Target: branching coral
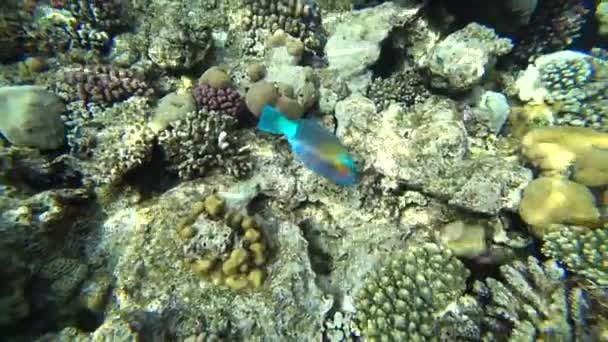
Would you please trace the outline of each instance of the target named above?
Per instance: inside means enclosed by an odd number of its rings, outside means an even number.
[[[248,160],[246,147],[239,146],[237,137],[233,135],[236,118],[231,114],[209,111],[203,109],[186,114],[186,118],[176,122],[169,128],[161,132],[158,139],[160,145],[165,154],[169,169],[175,172],[181,179],[189,179],[203,175],[214,166],[222,166],[231,174],[238,177],[248,174],[252,166]]]
[[[82,101],[74,101],[69,106],[69,114],[66,119],[68,143],[73,154],[82,159],[82,172],[90,179],[100,184],[111,183],[119,179],[127,172],[144,163],[150,158],[155,136],[147,124],[146,114],[149,109],[147,98],[133,97],[131,99],[117,103],[108,108],[98,106],[94,104],[87,104]]]
[[[55,0],[51,2],[52,8],[46,10],[43,16],[41,16],[27,28],[28,44],[28,50],[37,53],[49,54],[67,51],[72,48],[82,48],[103,51],[108,47],[113,35],[129,25],[127,14],[128,10],[124,7],[126,2],[117,0],[104,1],[100,0]]]
[[[215,111],[235,115],[243,109],[244,103],[242,98],[234,86],[228,74],[224,71],[216,67],[212,67],[205,72],[199,80],[197,85],[192,90],[192,94],[197,103],[198,108],[210,111]]]
[[[575,337],[582,336],[589,331],[585,325],[587,317],[581,316],[587,313],[582,308],[585,304],[583,294],[577,289],[570,290],[566,284],[566,272],[553,259],[542,263],[530,256],[527,262],[516,261],[511,264],[501,266],[500,271],[504,282],[489,278],[482,282],[476,282],[474,286],[476,292],[481,303],[485,303],[485,314],[482,321],[488,340],[497,341],[507,340],[504,333],[509,330],[508,341],[552,340],[561,341],[573,341]],[[576,300],[570,301],[569,297]]]
[[[545,104],[552,112],[551,123],[559,125],[586,126],[601,130],[608,131],[608,110],[605,104],[608,98],[604,90],[608,81],[608,64],[605,60],[577,52],[567,50],[541,56],[537,59],[534,64],[530,65],[516,83],[520,99],[535,104]]]
[[[0,63],[12,61],[18,57],[24,50],[24,37],[25,33],[23,30],[21,20],[16,13],[5,13],[5,9],[0,6],[3,13],[0,16]]]
[[[55,84],[52,87],[54,91],[68,101],[81,100],[87,102],[94,102],[104,104],[109,104],[121,101],[133,95],[142,96],[149,96],[153,94],[153,91],[143,78],[130,70],[106,65],[100,65],[91,67],[79,67],[62,69],[57,72]]]
[[[436,336],[438,327],[435,315],[442,311],[456,298],[464,292],[465,281],[469,273],[460,261],[453,256],[449,250],[433,243],[427,243],[420,246],[413,246],[384,260],[374,272],[365,278],[363,287],[356,293],[357,321],[363,337],[370,341],[420,341]]]
[[[118,0],[55,0],[51,3],[54,8],[67,10],[76,18],[83,22],[91,23],[101,29],[109,31],[115,31],[119,28],[127,26],[125,2]]]
[[[246,13],[242,24],[246,30],[266,29],[273,33],[280,29],[295,37],[297,37],[308,47],[312,49],[318,49],[322,47],[324,37],[322,36],[320,14],[317,8],[315,1],[272,0],[268,1],[254,0],[243,0]]]
[[[378,112],[387,108],[390,103],[398,103],[403,106],[408,107],[423,102],[431,95],[426,88],[420,74],[411,68],[396,72],[387,78],[376,78],[370,85],[367,91],[367,96],[374,101]]]
[[[548,256],[564,263],[568,270],[579,274],[596,283],[601,286],[608,286],[608,266],[605,261],[608,260],[608,229],[605,228],[601,229],[589,230],[583,227],[569,226],[563,226],[559,229],[544,236],[543,253]]]
[[[521,39],[514,49],[513,54],[517,59],[526,62],[531,60],[540,55],[560,50],[569,46],[574,40],[580,36],[582,27],[586,21],[589,12],[585,7],[584,2],[580,0],[556,0],[552,1],[540,1],[538,6],[525,30],[520,35]]]

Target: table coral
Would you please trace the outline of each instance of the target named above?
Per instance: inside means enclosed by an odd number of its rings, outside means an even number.
[[[452,301],[464,292],[465,282],[469,272],[458,259],[452,256],[451,252],[437,244],[426,243],[421,246],[412,246],[385,259],[374,272],[365,278],[363,287],[356,293],[357,320],[362,335],[369,341],[403,340],[418,341],[425,340],[437,335],[435,315],[446,308]]]

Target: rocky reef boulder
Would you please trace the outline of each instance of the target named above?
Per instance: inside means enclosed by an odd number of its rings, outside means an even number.
[[[49,150],[61,147],[64,143],[64,125],[60,115],[65,111],[65,106],[59,97],[47,91],[41,86],[9,86],[0,88],[0,132],[12,145],[37,148],[43,150]]]
[[[488,214],[496,214],[503,209],[515,211],[523,188],[532,178],[531,171],[519,165],[518,161],[496,156],[488,156],[476,158],[469,157],[467,133],[452,101],[436,97],[432,97],[406,114],[400,106],[392,105],[386,110],[375,114],[373,101],[358,95],[353,95],[336,105],[336,116],[338,120],[338,135],[360,160],[363,170],[372,169],[407,186],[444,200],[451,204],[476,212]]]

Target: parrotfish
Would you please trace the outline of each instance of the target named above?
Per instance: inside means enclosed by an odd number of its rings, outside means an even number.
[[[314,121],[306,119],[291,120],[278,110],[270,105],[265,105],[261,113],[257,129],[264,132],[274,134],[280,134],[286,137],[295,156],[310,170],[319,175],[327,178],[340,185],[347,185],[354,184],[357,180],[354,162],[347,150],[335,135]]]

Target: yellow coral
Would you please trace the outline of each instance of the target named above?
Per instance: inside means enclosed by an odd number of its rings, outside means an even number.
[[[480,255],[486,251],[488,246],[487,245],[485,237],[485,230],[484,226],[477,224],[468,224],[460,220],[448,224],[442,228],[440,238],[443,243],[457,256],[462,257],[472,258]]]
[[[260,269],[254,269],[249,273],[247,277],[251,286],[254,288],[258,288],[263,284],[264,278],[264,272]]]
[[[204,201],[204,207],[207,213],[213,217],[217,217],[221,215],[223,212],[225,203],[223,199],[218,196],[214,195],[209,195],[211,196],[206,197]]]
[[[225,284],[230,288],[234,290],[239,290],[243,289],[247,287],[249,282],[247,277],[243,275],[230,275],[232,276],[228,276],[225,280]]]
[[[524,191],[523,197],[520,203],[519,212],[524,221],[531,226],[532,231],[536,236],[541,237],[556,224],[573,224],[594,227],[599,225],[600,221],[600,214],[598,209],[595,205],[595,199],[592,193],[583,185],[561,178],[557,178],[541,177],[531,182]]]
[[[572,177],[583,185],[596,186],[608,184],[608,134],[599,132],[589,128],[575,127],[547,127],[533,130],[524,136],[522,143],[522,152],[526,159],[539,168],[543,176],[563,175],[567,176],[573,171]]]
[[[192,226],[201,211],[205,211],[210,216],[217,219],[222,219],[223,223],[233,229],[238,241],[228,255],[222,252],[218,255],[205,255],[191,263],[191,270],[216,286],[224,285],[233,290],[239,290],[247,288],[257,288],[261,286],[265,278],[264,270],[258,267],[265,265],[267,260],[266,252],[267,248],[264,236],[258,227],[258,224],[254,218],[237,210],[226,210],[224,199],[216,195],[210,195],[196,205],[189,216],[185,218],[179,226],[179,235],[184,239],[191,239],[196,235],[196,231]]]
[[[241,248],[237,248],[232,251],[228,259],[224,262],[222,266],[222,270],[224,274],[229,275],[236,273],[240,265],[244,263],[248,259],[248,255],[247,251]]]
[[[515,137],[520,138],[532,129],[549,125],[553,120],[553,111],[550,107],[543,103],[542,104],[530,103],[523,106],[513,106],[509,119],[511,126],[511,131]]]

